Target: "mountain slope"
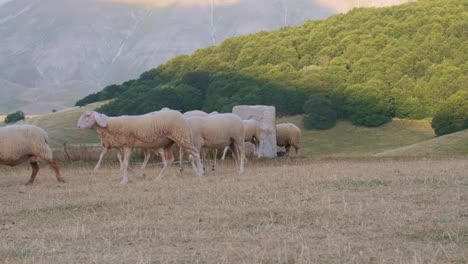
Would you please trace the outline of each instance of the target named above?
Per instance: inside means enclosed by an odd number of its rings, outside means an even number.
[[[180,6],[154,7],[89,0],[13,0],[0,5],[0,87],[2,94],[0,98],[0,113],[6,113],[20,108],[27,113],[42,113],[72,105],[79,98],[111,83],[118,83],[137,77],[139,73],[162,63],[178,54],[190,53],[199,48],[210,46],[232,36],[246,34],[262,30],[270,30],[289,25],[296,25],[310,19],[318,19],[330,16],[334,11],[309,0],[282,1],[258,0],[253,1],[243,0],[231,5],[220,5],[211,10],[209,6]]]
[[[140,114],[168,107],[185,111],[196,108],[208,111],[229,112],[234,104],[266,104],[276,106],[278,115],[290,115],[302,113],[302,107],[310,94],[319,94],[329,97],[339,116],[348,118],[355,124],[374,126],[387,122],[393,117],[413,119],[432,117],[439,109],[439,105],[455,93],[466,89],[468,70],[468,36],[465,29],[468,25],[468,3],[455,0],[440,1],[430,0],[421,0],[417,2],[394,7],[357,9],[345,14],[336,15],[322,21],[310,21],[300,26],[284,28],[270,32],[261,32],[251,35],[229,38],[219,45],[197,50],[191,55],[178,56],[164,64],[142,74],[138,80],[130,81],[79,101],[78,105],[104,99],[119,97],[99,110],[111,115]]]

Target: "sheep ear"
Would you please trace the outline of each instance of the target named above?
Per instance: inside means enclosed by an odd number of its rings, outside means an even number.
[[[96,121],[97,124],[102,127],[107,127],[107,119],[105,115],[95,112],[94,113],[94,117]]]

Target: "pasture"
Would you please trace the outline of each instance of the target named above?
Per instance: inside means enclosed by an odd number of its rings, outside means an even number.
[[[368,158],[310,159],[282,159],[249,161],[246,173],[239,176],[232,161],[222,161],[217,172],[208,172],[206,176],[198,177],[189,168],[181,175],[173,165],[164,179],[156,180],[155,176],[160,168],[153,163],[147,170],[147,177],[143,177],[137,165],[133,165],[129,185],[119,186],[120,174],[117,164],[108,164],[96,173],[92,169],[95,164],[79,164],[63,165],[62,172],[67,182],[64,186],[57,183],[51,171],[43,166],[33,187],[24,187],[31,170],[25,165],[14,168],[0,167],[0,262],[5,263],[468,263],[468,161],[463,158],[416,158],[396,159]]]

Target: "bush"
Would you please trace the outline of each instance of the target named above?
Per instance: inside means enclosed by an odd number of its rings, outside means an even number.
[[[328,129],[335,126],[337,118],[337,114],[332,104],[331,100],[321,95],[311,95],[305,103],[303,109],[305,114],[303,121],[304,127],[307,129]]]
[[[14,123],[18,121],[26,119],[23,111],[20,110],[13,113],[8,114],[4,121],[5,124]]]
[[[441,105],[439,109],[436,113],[432,121],[432,127],[437,135],[439,136],[452,133],[466,129],[468,129],[468,91],[460,91],[449,97],[447,101]]]
[[[388,104],[385,96],[382,90],[373,86],[373,83],[369,83],[365,85],[355,85],[350,87],[345,90],[346,99],[345,104],[345,108],[346,114],[353,124],[371,127],[376,127],[391,121],[391,108]]]

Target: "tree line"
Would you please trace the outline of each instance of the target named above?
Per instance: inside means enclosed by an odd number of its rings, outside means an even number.
[[[451,0],[444,1],[422,0],[408,4],[383,8],[361,8],[320,21],[310,21],[301,26],[283,28],[272,32],[264,32],[227,39],[219,45],[197,50],[191,55],[177,56],[166,63],[141,74],[139,78],[117,85],[111,85],[78,101],[77,105],[108,99],[115,99],[98,109],[110,115],[146,113],[165,107],[181,110],[202,109],[208,111],[230,111],[233,105],[244,104],[268,104],[276,106],[279,115],[305,114],[306,127],[327,128],[334,125],[336,119],[349,119],[355,124],[367,126],[378,126],[387,122],[393,117],[417,119],[433,118],[433,127],[438,135],[468,128],[468,111],[465,106],[457,109],[456,105],[468,106],[466,93],[468,80],[468,43],[468,22],[465,18],[468,4],[463,1]]]

